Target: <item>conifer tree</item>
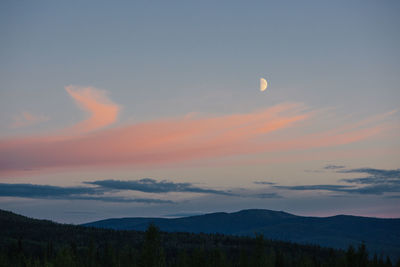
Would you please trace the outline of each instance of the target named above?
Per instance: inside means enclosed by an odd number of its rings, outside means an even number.
[[[145,240],[142,248],[140,262],[140,266],[145,267],[162,267],[166,266],[164,253],[163,249],[161,245],[161,235],[159,230],[154,224],[150,224],[145,233]]]

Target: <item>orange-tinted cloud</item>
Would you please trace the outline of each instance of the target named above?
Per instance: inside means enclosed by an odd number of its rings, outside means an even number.
[[[76,135],[69,138],[57,138],[53,136],[0,140],[0,170],[93,165],[116,165],[120,164],[135,165],[162,164],[174,162],[181,162],[194,159],[210,158],[245,153],[248,142],[256,142],[271,132],[294,126],[294,124],[310,117],[311,113],[302,111],[302,107],[298,104],[284,103],[267,109],[245,114],[238,114],[222,116],[193,118],[184,117],[145,122],[138,124],[92,132],[85,135]],[[77,94],[75,98],[84,103],[91,103],[87,97],[79,97],[83,94]],[[81,125],[106,125],[91,123],[93,117]],[[84,129],[94,129],[94,127],[87,127]]]
[[[84,133],[99,129],[111,124],[115,122],[117,118],[120,108],[117,104],[113,103],[107,96],[105,91],[92,87],[83,87],[70,85],[65,87],[65,89],[68,93],[74,100],[80,108],[89,113],[89,118],[75,125],[71,128],[67,130],[67,132],[76,133]]]
[[[388,127],[380,122],[386,116],[375,116],[353,124],[333,125],[327,130],[309,130],[305,127],[315,120],[309,120],[320,115],[319,112],[311,111],[302,105],[294,103],[284,103],[250,113],[215,116],[184,116],[180,118],[170,118],[93,131],[113,123],[116,119],[119,108],[105,97],[104,93],[92,88],[66,87],[67,91],[83,108],[92,114],[88,119],[74,126],[77,131],[84,134],[66,136],[64,132],[62,139],[55,135],[36,137],[0,140],[0,172],[28,169],[43,169],[57,167],[101,166],[156,166],[181,163],[195,160],[220,159],[228,156],[247,155],[269,152],[279,152],[345,145],[351,143],[361,141],[379,134]]]

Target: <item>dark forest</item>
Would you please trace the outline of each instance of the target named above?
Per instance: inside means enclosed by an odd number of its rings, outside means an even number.
[[[400,262],[394,265],[389,257],[381,255],[369,255],[366,246],[360,243],[358,247],[349,247],[346,251],[311,245],[304,245],[267,239],[257,234],[255,238],[216,234],[170,233],[162,232],[155,226],[150,224],[146,231],[128,231],[103,229],[54,223],[50,221],[32,219],[1,210],[0,227],[1,231],[0,252],[0,266],[124,266],[194,266],[331,266],[400,266]]]

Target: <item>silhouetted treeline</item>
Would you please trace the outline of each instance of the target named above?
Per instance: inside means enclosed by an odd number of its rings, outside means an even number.
[[[139,267],[166,266],[192,267],[201,266],[296,266],[347,266],[352,267],[385,266],[393,266],[390,259],[376,256],[370,257],[364,244],[360,244],[357,248],[350,247],[347,251],[337,250],[310,245],[300,245],[292,243],[268,240],[259,235],[255,238],[231,236],[215,234],[167,233],[161,232],[154,225],[150,225],[146,232],[128,231],[118,231],[59,224],[48,221],[31,219],[8,212],[0,211],[0,266],[69,266],[108,266],[135,266]],[[400,266],[399,262],[394,266]]]

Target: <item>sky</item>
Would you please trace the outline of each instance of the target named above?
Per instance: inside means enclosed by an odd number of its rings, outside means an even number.
[[[0,208],[32,217],[70,223],[81,223],[112,217],[173,217],[223,211],[230,212],[252,208],[278,210],[306,216],[330,216],[338,214],[400,218],[400,31],[400,3],[396,1],[220,1],[162,1],[158,2],[138,1],[0,1]],[[259,92],[260,77],[268,81],[267,91]]]

